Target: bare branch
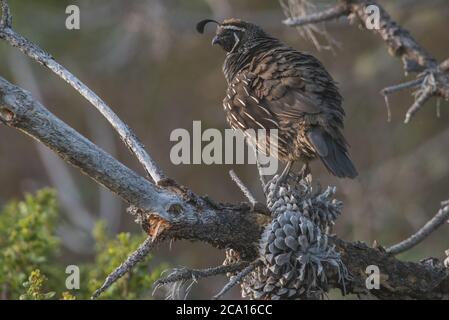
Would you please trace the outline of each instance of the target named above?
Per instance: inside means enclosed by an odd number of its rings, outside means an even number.
[[[387,107],[388,115],[388,120],[390,120],[391,116],[387,95],[402,90],[416,87],[422,85],[415,102],[409,109],[407,113],[405,123],[408,123],[413,115],[433,96],[441,97],[449,101],[449,76],[447,73],[449,69],[449,59],[445,60],[439,65],[434,57],[414,39],[410,32],[401,26],[393,20],[383,7],[374,0],[339,0],[335,6],[327,10],[297,17],[291,17],[284,22],[292,26],[312,24],[333,19],[341,15],[347,15],[352,18],[357,17],[363,26],[370,18],[370,13],[366,8],[371,5],[375,5],[379,8],[380,14],[379,28],[374,28],[368,29],[372,32],[379,35],[385,43],[390,54],[398,57],[402,60],[405,73],[414,72],[419,72],[417,79],[383,89],[380,93],[384,96]],[[422,73],[432,74],[434,81],[432,88],[424,84],[426,80],[421,77]],[[303,0],[296,0],[299,2]]]
[[[173,226],[173,233],[176,237],[207,242],[216,247],[222,248],[226,247],[233,248],[250,256],[255,255],[257,250],[247,244],[257,242],[261,230],[256,227],[260,214],[246,214],[252,210],[248,205],[213,204],[205,199],[197,196],[185,189],[175,187],[164,189],[156,186],[119,162],[52,114],[39,103],[33,100],[29,93],[11,84],[4,79],[0,77],[0,121],[8,126],[16,128],[46,145],[67,162],[77,167],[84,173],[100,184],[119,196],[126,202],[151,213],[151,218],[161,219]]]
[[[229,173],[233,181],[235,182],[242,192],[246,197],[250,203],[252,207],[252,210],[268,216],[271,216],[271,212],[269,210],[266,205],[256,200],[252,193],[249,189],[241,180],[232,169],[231,171],[230,169]],[[264,186],[263,178],[262,174],[260,177],[262,186]]]
[[[408,30],[407,30],[394,21],[383,7],[375,1],[371,0],[344,0],[349,6],[349,10],[357,16],[363,25],[365,25],[365,21],[369,21],[369,11],[365,9],[371,5],[376,5],[380,11],[380,18],[379,25],[382,26],[378,29],[374,28],[369,30],[379,35],[386,44],[390,53],[401,58],[406,72],[420,72],[429,69],[433,69],[437,67],[437,60],[429,54],[413,37]]]
[[[234,171],[235,170],[231,170],[230,169],[229,174],[231,178],[236,184],[237,185],[248,200],[254,207],[257,202],[257,201],[250,191],[237,175]]]
[[[380,299],[449,299],[449,281],[448,270],[438,263],[433,266],[426,265],[426,264],[401,261],[389,254],[381,247],[372,248],[361,242],[346,242],[334,237],[332,240],[334,245],[336,245],[336,250],[341,253],[343,262],[347,268],[352,277],[351,281],[346,283],[346,290],[348,293],[367,294],[374,296]],[[375,290],[368,290],[366,287],[366,268],[370,265],[377,265],[382,272],[382,278],[380,288]],[[335,277],[328,278],[331,287],[339,287]]]
[[[419,94],[412,106],[409,108],[406,114],[404,122],[405,124],[409,123],[411,119],[418,110],[422,108],[427,101],[433,96],[434,92],[433,88],[427,87],[423,90],[423,92]]]
[[[69,221],[82,230],[90,233],[94,225],[94,219],[82,202],[82,198],[71,173],[65,163],[38,141],[35,144],[37,151],[45,170],[52,184],[58,191],[58,196],[60,204]],[[38,100],[42,101],[42,95],[38,83],[33,74],[31,67],[31,62],[25,59],[18,59],[16,54],[8,54],[9,68],[16,81],[20,85],[28,88]],[[65,245],[69,241],[63,238]],[[85,235],[82,240],[85,241]],[[77,242],[72,240],[71,242]]]
[[[94,106],[110,123],[118,133],[121,139],[132,153],[135,155],[146,171],[147,174],[157,183],[166,178],[162,171],[145,150],[143,145],[132,131],[112,110],[103,100],[81,81],[61,65],[55,61],[53,57],[44,51],[35,44],[14,31],[6,24],[7,27],[0,28],[0,39],[4,40],[12,46],[17,48],[27,56],[44,66],[48,68],[65,81]],[[2,2],[5,7],[6,1]],[[9,12],[8,10],[3,12]]]
[[[283,21],[284,24],[288,26],[302,26],[307,24],[318,23],[322,22],[336,19],[340,17],[348,14],[348,10],[347,6],[343,5],[337,5],[326,10],[312,14],[307,15],[298,17],[289,18]]]
[[[154,283],[155,287],[178,281],[197,280],[203,278],[224,274],[229,273],[233,273],[241,270],[248,266],[249,262],[242,261],[234,264],[218,266],[216,267],[204,269],[190,269],[186,268],[176,269],[172,271],[169,275],[163,278],[159,279]]]
[[[436,215],[414,234],[412,236],[401,242],[388,248],[387,251],[388,253],[396,255],[412,248],[421,242],[427,237],[434,231],[442,225],[446,223],[449,217],[449,204],[443,201],[443,207],[438,211]]]
[[[140,245],[138,249],[131,254],[123,263],[110,274],[107,277],[105,281],[101,287],[92,295],[92,300],[97,298],[114,283],[124,275],[130,271],[134,266],[145,258],[146,258],[154,246],[155,242],[152,238],[149,237]]]
[[[33,99],[29,93],[11,84],[4,79],[0,77],[0,119],[5,125],[16,128],[46,145],[67,162],[79,168],[86,174],[99,183],[118,195],[127,202],[145,207],[155,200],[154,195],[160,193],[159,189],[113,158],[52,114],[44,107]]]
[[[410,81],[391,86],[385,88],[381,90],[381,94],[385,96],[403,90],[411,88],[414,88],[422,84],[423,80],[424,79],[416,79],[411,81]]]
[[[325,22],[326,20],[338,18],[338,13],[339,9],[338,7],[323,11],[316,14],[318,5],[315,4],[315,1],[305,0],[278,0],[287,18],[284,22],[288,24],[295,21],[299,24],[293,25],[302,37],[310,40],[318,50],[324,49],[334,51],[334,47],[339,47],[342,45],[337,41],[327,32],[325,24],[319,22]],[[309,22],[313,20],[318,22],[316,24]]]
[[[236,285],[244,279],[249,273],[253,271],[256,266],[256,263],[252,263],[252,264],[248,266],[236,275],[231,277],[230,281],[226,284],[220,292],[216,294],[213,298],[215,300],[219,299]]]
[[[260,163],[257,159],[257,152],[256,155],[256,166],[257,164],[258,173],[261,185],[264,191],[267,183],[264,173],[263,175],[263,169]]]

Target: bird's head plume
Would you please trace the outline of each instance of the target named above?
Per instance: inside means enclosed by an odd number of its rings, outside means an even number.
[[[232,18],[224,20],[222,23],[212,19],[206,19],[199,22],[196,27],[197,31],[202,34],[205,28],[208,23],[214,23],[217,25],[215,37],[211,40],[213,45],[218,44],[228,53],[233,53],[243,48],[247,47],[254,41],[261,37],[267,37],[266,33],[261,28],[256,25],[239,19]]]

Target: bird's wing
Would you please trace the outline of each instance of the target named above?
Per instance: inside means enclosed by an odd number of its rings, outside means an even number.
[[[249,68],[247,77],[251,80],[250,92],[258,98],[263,106],[267,108],[279,118],[292,120],[299,119],[307,115],[317,115],[325,111],[333,114],[339,122],[343,122],[344,111],[341,106],[341,97],[334,81],[319,61],[311,55],[304,54],[287,47],[271,49],[259,59],[255,59]]]

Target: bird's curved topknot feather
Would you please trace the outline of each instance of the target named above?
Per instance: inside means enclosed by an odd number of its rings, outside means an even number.
[[[197,31],[201,34],[205,33],[204,32],[205,27],[208,23],[212,22],[218,24],[216,25],[220,25],[220,23],[215,20],[211,19],[205,19],[197,23],[196,28]]]

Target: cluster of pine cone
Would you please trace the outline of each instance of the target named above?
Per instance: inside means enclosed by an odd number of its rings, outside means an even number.
[[[327,188],[324,192],[320,190],[314,191],[309,177],[289,184],[284,184],[275,190],[275,180],[268,188],[267,203],[273,218],[270,224],[266,226],[259,243],[260,262],[250,274],[243,279],[241,284],[243,296],[253,299],[316,299],[321,298],[326,290],[327,282],[325,265],[333,267],[339,275],[341,284],[350,277],[342,262],[339,254],[334,247],[329,245],[327,232],[341,212],[342,203],[334,198],[335,188]],[[233,255],[233,251],[228,251],[225,263],[231,262]]]

